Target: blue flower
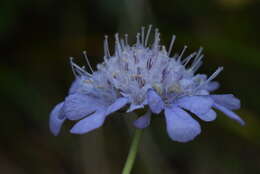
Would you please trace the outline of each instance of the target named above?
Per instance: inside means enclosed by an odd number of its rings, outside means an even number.
[[[171,52],[175,39],[174,35],[168,50],[162,45],[160,45],[160,34],[156,28],[153,43],[148,46],[149,37],[151,30],[151,26],[149,26],[146,36],[144,33],[144,28],[137,35],[136,44],[129,46],[127,34],[124,39],[120,39],[117,33],[115,36],[115,52],[112,57],[109,51],[107,35],[105,38],[104,45],[104,62],[98,65],[96,71],[93,70],[84,51],[87,64],[92,73],[87,72],[84,67],[80,67],[71,60],[71,65],[75,76],[75,80],[72,84],[67,97],[62,102],[55,106],[50,115],[50,129],[54,135],[58,135],[65,120],[75,120],[79,121],[70,129],[71,133],[80,134],[86,133],[102,126],[107,116],[123,108],[128,107],[127,112],[131,112],[146,107],[146,113],[134,121],[134,126],[141,129],[148,127],[151,120],[152,114],[158,114],[164,112],[168,134],[172,140],[180,142],[187,142],[193,140],[201,131],[200,124],[190,114],[194,114],[200,119],[207,122],[217,119],[215,109],[220,111],[232,119],[243,125],[246,123],[236,114],[232,111],[240,108],[240,101],[231,94],[210,94],[219,87],[219,83],[213,80],[224,68],[219,68],[209,77],[203,74],[196,74],[196,72],[202,64],[202,48],[195,52],[185,57],[184,54],[187,48],[186,45],[182,51],[171,56]]]

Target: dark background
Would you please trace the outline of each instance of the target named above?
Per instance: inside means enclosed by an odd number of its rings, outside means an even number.
[[[0,5],[0,55],[1,59],[0,70],[0,106],[1,110],[0,121],[0,173],[9,174],[111,174],[120,173],[127,155],[132,133],[131,118],[115,115],[109,118],[102,128],[82,136],[72,135],[68,132],[73,123],[67,122],[58,137],[54,137],[50,132],[48,126],[49,113],[54,105],[63,100],[73,79],[68,57],[77,57],[76,62],[83,63],[82,51],[86,49],[91,62],[93,66],[102,61],[103,51],[103,35],[110,35],[110,45],[113,46],[114,33],[118,32],[122,34],[128,33],[133,40],[141,26],[152,24],[160,29],[162,37],[162,43],[166,45],[170,42],[171,34],[177,34],[177,40],[173,51],[180,51],[186,43],[189,47],[188,51],[192,52],[203,45],[205,55],[204,64],[199,72],[210,74],[219,66],[224,66],[224,71],[216,79],[221,83],[221,87],[216,93],[232,93],[241,99],[242,107],[237,113],[247,122],[246,126],[242,127],[219,113],[217,120],[211,123],[201,123],[203,129],[202,134],[190,143],[184,144],[173,142],[168,138],[163,117],[156,117],[151,126],[145,131],[140,152],[133,173],[152,174],[209,174],[243,174],[247,173],[254,174],[260,173],[260,133],[259,129],[260,117],[259,97],[260,53],[260,24],[259,19],[260,3],[256,0],[204,0],[198,1],[168,0],[162,1],[150,0],[107,0],[63,1],[39,0],[15,1],[1,0]]]

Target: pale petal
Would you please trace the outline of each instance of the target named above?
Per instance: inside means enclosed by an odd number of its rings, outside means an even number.
[[[214,121],[215,120],[217,115],[215,111],[212,109],[210,109],[209,112],[206,113],[201,115],[200,114],[196,114],[198,117],[204,121],[210,122],[208,121]]]
[[[105,120],[106,116],[105,114],[106,110],[107,109],[103,109],[103,110],[98,111],[91,115],[81,120],[73,126],[70,132],[76,134],[83,134],[89,132],[102,126]]]
[[[165,108],[165,114],[167,130],[168,134],[172,140],[180,142],[187,142],[193,140],[196,136],[200,134],[201,130],[201,128],[198,122],[192,118],[189,114],[180,108],[176,106],[172,106],[171,108]]]
[[[215,108],[219,110],[225,114],[225,115],[241,124],[241,125],[245,125],[245,123],[237,114],[230,110],[225,107],[215,103],[213,106]]]
[[[218,82],[214,81],[210,82],[206,85],[208,86],[205,88],[209,91],[214,91],[218,89],[220,85]]]
[[[214,101],[214,102],[227,108],[231,110],[235,110],[240,108],[240,100],[235,97],[233,96],[235,95],[229,94],[224,94],[220,95],[211,95],[211,96]]]
[[[158,114],[160,113],[164,106],[164,103],[161,98],[153,89],[149,89],[147,92],[147,98],[148,104],[152,112]]]
[[[65,99],[64,106],[64,113],[67,118],[71,120],[77,120],[82,118],[94,112],[100,107],[101,107],[97,101],[98,100],[94,98],[84,94],[76,93],[71,95],[70,95]]]
[[[50,115],[49,126],[52,133],[56,136],[59,134],[60,130],[62,125],[65,120],[65,118],[62,112],[62,108],[64,103],[62,102],[58,104],[57,104],[52,111]]]
[[[124,107],[128,102],[128,98],[122,97],[123,98],[118,98],[113,104],[108,107],[107,111],[106,115],[107,113],[107,115],[120,109]]]
[[[144,104],[137,105],[132,103],[131,105],[130,103],[130,106],[128,110],[125,112],[131,112],[138,109],[144,108]]]
[[[203,115],[207,113],[211,108],[213,104],[213,99],[212,99],[208,96],[186,96],[188,97],[183,97],[177,100],[176,103],[179,106],[190,111],[191,112],[197,115]]]
[[[71,86],[69,90],[69,94],[73,94],[73,93],[77,92],[78,89],[80,85],[81,79],[80,77],[75,77],[77,78],[73,81]]]
[[[150,124],[151,116],[151,112],[148,110],[144,115],[135,120],[133,124],[134,124],[134,126],[138,128],[143,129],[149,126]]]

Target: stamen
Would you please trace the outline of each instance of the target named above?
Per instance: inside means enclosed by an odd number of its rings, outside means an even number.
[[[92,68],[88,58],[87,55],[86,51],[83,51],[83,54],[88,66],[92,73],[94,72]]]
[[[196,65],[197,66],[193,68],[192,71],[195,73],[200,67],[203,63],[203,61],[201,61]]]
[[[77,76],[77,75],[73,65],[73,57],[70,57],[70,63],[72,70],[73,73],[76,78]]]
[[[207,79],[206,83],[207,83],[213,80],[223,69],[223,67],[221,67],[217,68],[217,70]]]
[[[145,26],[141,27],[141,43],[144,47],[144,33],[145,27],[143,27]]]
[[[186,66],[189,62],[189,61],[198,53],[194,52],[191,54],[182,61],[183,66]]]
[[[155,30],[155,34],[154,38],[155,38],[153,45],[153,49],[152,47],[153,50],[157,50],[159,45],[160,39],[160,35],[159,30],[157,27]]]
[[[80,75],[84,75],[90,77],[93,76],[87,72],[82,68],[78,66],[78,65],[73,62],[73,57],[70,57],[70,62],[72,69],[73,73],[75,76],[76,78],[78,75],[82,76]]]
[[[105,60],[108,58],[110,58],[109,46],[108,41],[108,36],[107,35],[103,36],[105,37],[104,42],[104,53],[105,57],[104,55]]]
[[[168,55],[167,54],[166,48],[163,44],[162,49],[163,54],[164,54]]]
[[[202,54],[203,48],[204,47],[200,47],[195,58],[194,59],[193,64],[197,62],[200,57],[201,52]],[[193,66],[193,65],[192,64],[192,66]]]
[[[172,50],[176,37],[177,36],[173,35],[171,41],[168,52],[168,56],[170,56]]]
[[[129,46],[128,41],[128,34],[125,34],[125,45],[128,46]]]
[[[120,39],[120,41],[123,51],[125,48],[125,44],[123,39]]]
[[[146,36],[145,41],[145,45],[144,45],[146,48],[147,44],[149,37],[152,27],[152,25],[149,25],[149,26]]]
[[[115,35],[115,49],[118,56],[120,56],[120,54],[122,51],[122,50],[119,40],[119,35],[117,32]]]
[[[195,58],[196,60],[197,61],[192,63],[194,64],[192,64],[190,70],[195,72],[195,69],[199,69],[198,68],[202,63],[201,62],[203,61],[201,61],[204,56],[204,55],[199,56],[201,57]]]
[[[187,48],[187,45],[185,45],[181,53],[178,57],[178,60],[176,61],[180,61],[183,55]]]
[[[202,49],[204,48],[200,47],[195,58],[194,59],[190,69],[195,69],[193,68],[198,69],[196,67],[204,56],[205,55],[201,55],[201,52],[204,50]]]
[[[137,33],[136,38],[136,46],[139,47],[140,45],[140,33]]]

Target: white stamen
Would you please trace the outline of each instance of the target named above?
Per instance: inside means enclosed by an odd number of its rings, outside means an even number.
[[[176,37],[177,36],[173,35],[171,41],[168,52],[168,56],[170,56],[172,50]]]
[[[77,73],[80,75],[85,75],[89,77],[91,77],[91,74],[90,74],[83,69],[79,66],[73,62],[73,57],[70,57],[70,62],[72,69],[73,73],[77,78]]]
[[[105,56],[104,57],[105,59],[110,58],[109,46],[108,41],[108,36],[107,35],[103,36],[105,37],[104,42],[104,54]]]
[[[152,25],[149,25],[149,26],[146,36],[145,41],[145,45],[144,45],[146,48],[147,44],[149,37],[152,27]]]
[[[86,51],[83,51],[83,54],[88,66],[92,73],[94,72],[92,68],[88,58],[87,55]]]
[[[136,46],[139,47],[140,45],[140,33],[137,33],[136,38]]]
[[[199,68],[198,67],[202,64],[199,62],[203,62],[201,61],[204,56],[205,55],[201,55],[197,58],[195,58],[196,60],[196,62],[193,62],[190,68],[191,71],[196,71],[194,70]]]
[[[181,53],[178,58],[178,61],[180,61],[183,55],[187,48],[187,45],[185,45]]]
[[[159,48],[160,36],[159,30],[157,27],[155,30],[155,36],[153,37],[155,37],[152,49],[155,50],[157,50]]]
[[[144,33],[145,27],[143,27],[145,26],[141,27],[141,43],[144,47]]]
[[[206,83],[207,83],[213,80],[223,69],[223,67],[219,67],[207,80]]]
[[[125,45],[128,46],[129,46],[128,41],[128,34],[125,34]]]
[[[182,61],[182,63],[185,67],[189,62],[189,61],[198,53],[194,52],[191,54]]]
[[[123,51],[122,50],[119,40],[119,35],[117,32],[115,35],[115,47],[116,53],[119,57],[121,55],[119,54]]]

